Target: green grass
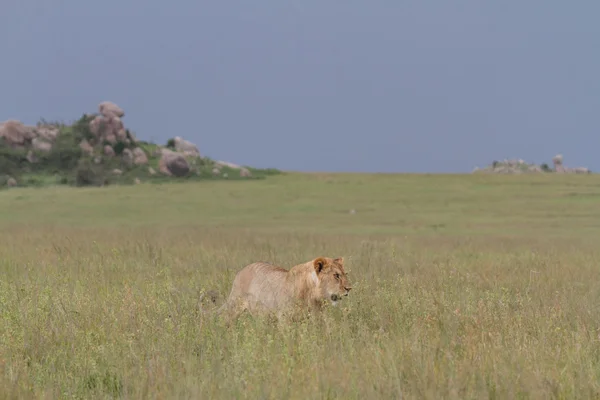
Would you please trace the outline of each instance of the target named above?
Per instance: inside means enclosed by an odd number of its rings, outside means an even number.
[[[66,187],[10,189],[0,193],[0,398],[275,398],[280,399],[369,398],[598,398],[600,394],[600,246],[600,176],[563,176],[290,174],[249,181],[210,181],[78,189]],[[226,296],[235,273],[247,263],[263,259],[289,267],[321,255],[345,257],[354,288],[340,306],[292,325],[244,316],[231,326],[199,315],[196,306],[200,291],[214,289]]]

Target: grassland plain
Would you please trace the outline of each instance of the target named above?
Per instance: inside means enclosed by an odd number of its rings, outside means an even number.
[[[24,188],[0,192],[0,393],[2,398],[222,398],[359,399],[382,398],[600,398],[600,176],[559,176],[302,174],[289,173],[264,180],[238,182],[210,181],[193,183],[92,188]],[[199,314],[196,302],[201,291],[215,289],[226,296],[235,273],[247,263],[263,259],[289,267],[320,255],[344,256],[355,289],[338,307],[291,325],[244,316],[231,326]]]

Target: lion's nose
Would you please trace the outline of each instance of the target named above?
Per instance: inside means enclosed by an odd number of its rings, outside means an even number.
[[[353,287],[345,287],[346,293],[348,293],[352,288]]]

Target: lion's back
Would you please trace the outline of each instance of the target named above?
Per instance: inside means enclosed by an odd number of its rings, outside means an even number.
[[[283,299],[281,297],[285,297],[285,281],[288,271],[285,269],[266,262],[256,262],[247,265],[241,270],[235,276],[230,297],[231,301],[240,298],[253,299],[266,305],[270,305]]]
[[[243,291],[247,291],[250,287],[259,285],[260,286],[278,284],[284,281],[288,271],[285,269],[266,262],[259,261],[247,265],[237,273],[234,279],[234,285],[240,287]]]

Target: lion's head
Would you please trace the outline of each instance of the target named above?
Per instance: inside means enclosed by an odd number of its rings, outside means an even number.
[[[316,276],[319,281],[319,288],[323,297],[323,298],[331,300],[334,305],[345,296],[348,296],[349,292],[352,288],[346,272],[343,266],[343,258],[337,258],[333,259],[324,257],[319,257],[312,262],[315,270]]]

